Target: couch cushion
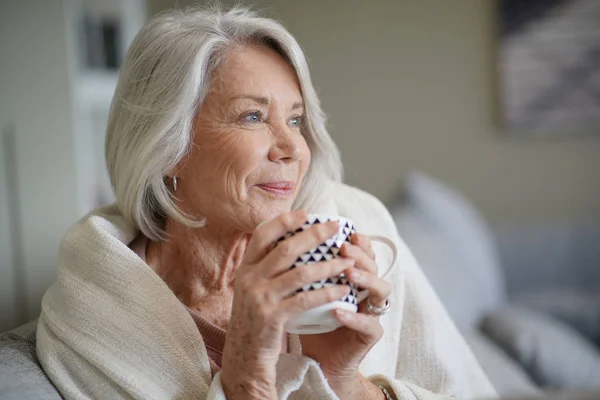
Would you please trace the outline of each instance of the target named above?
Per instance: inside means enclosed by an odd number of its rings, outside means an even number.
[[[588,341],[577,332],[561,322],[551,317],[531,309],[513,306],[496,311],[488,316],[482,321],[481,328],[484,332],[527,370],[532,378],[540,385],[551,388],[587,390],[600,389],[600,352]]]
[[[600,346],[600,287],[594,289],[590,289],[567,287],[560,287],[556,285],[551,287],[531,289],[527,292],[516,295],[512,299],[514,303],[527,306],[551,315],[556,318],[566,323],[591,340],[596,344]]]
[[[473,352],[479,363],[496,390],[499,396],[504,398],[527,397],[543,397],[542,392],[528,376],[522,366],[509,357],[505,352],[480,332],[474,330],[466,332],[463,332],[463,336]]]
[[[456,191],[421,173],[413,173],[406,179],[404,187],[405,200],[403,204],[392,210],[400,235],[410,248],[450,314],[459,327],[466,329],[473,328],[485,313],[504,303],[504,283],[494,242],[490,231],[484,220],[473,206]]]
[[[551,287],[557,285],[597,290],[600,280],[600,221],[597,217],[583,219],[546,221],[537,223],[510,221],[498,221],[494,223],[494,234],[499,251],[509,295],[527,293],[533,288]]]
[[[61,399],[60,395],[45,374],[37,360],[36,353],[36,331],[37,321],[33,321],[14,330],[0,334],[0,398],[4,400],[11,399],[39,399],[50,400]]]

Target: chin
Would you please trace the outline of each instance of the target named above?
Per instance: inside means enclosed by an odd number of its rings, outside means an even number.
[[[273,205],[264,206],[251,213],[252,217],[252,222],[255,227],[262,223],[267,222],[271,220],[276,218],[281,215],[287,213],[291,211],[291,205],[283,206],[285,205]]]

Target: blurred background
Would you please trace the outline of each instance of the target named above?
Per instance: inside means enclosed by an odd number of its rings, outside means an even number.
[[[324,110],[329,115],[329,131],[341,149],[347,182],[373,193],[388,205],[403,236],[493,381],[506,394],[539,393],[539,389],[600,388],[600,32],[600,0],[534,0],[438,0],[256,0],[249,4],[282,22],[304,47]],[[0,332],[36,318],[43,293],[55,279],[60,239],[71,224],[92,209],[113,199],[104,164],[104,128],[120,64],[134,35],[149,17],[174,7],[204,3],[189,0],[0,0]]]

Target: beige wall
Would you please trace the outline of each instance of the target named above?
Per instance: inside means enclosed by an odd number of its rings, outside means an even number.
[[[346,169],[346,181],[374,193],[385,201],[393,198],[406,171],[418,168],[437,176],[462,191],[492,220],[540,221],[550,219],[600,217],[600,134],[574,138],[565,137],[541,140],[510,138],[499,129],[495,120],[497,112],[494,59],[494,2],[490,0],[407,0],[403,1],[329,0],[278,1],[254,0],[252,4],[268,9],[271,15],[281,20],[296,37],[305,50],[310,62],[314,81],[330,120],[330,131],[341,149]],[[150,11],[155,12],[171,7],[171,0],[150,0]],[[178,0],[178,4],[193,4],[190,0]]]

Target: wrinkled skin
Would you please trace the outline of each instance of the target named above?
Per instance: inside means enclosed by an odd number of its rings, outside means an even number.
[[[181,209],[190,216],[207,219],[206,227],[191,229],[169,219],[165,227],[170,240],[149,243],[146,256],[149,264],[185,305],[200,311],[203,318],[228,330],[222,363],[221,381],[229,399],[275,398],[275,366],[280,353],[288,350],[283,326],[291,315],[343,297],[349,291],[346,286],[338,286],[290,296],[300,286],[347,271],[349,279],[370,290],[373,305],[382,304],[389,294],[390,286],[375,275],[377,270],[369,239],[356,233],[352,239],[353,244],[344,247],[340,258],[321,263],[319,268],[288,269],[297,257],[334,234],[338,228],[336,223],[317,225],[282,242],[275,248],[271,245],[280,237],[302,225],[307,217],[304,211],[290,211],[311,160],[310,150],[302,134],[303,101],[299,83],[293,68],[276,52],[267,48],[249,45],[232,49],[211,78],[210,90],[195,119],[192,150],[170,175],[177,177],[177,190],[174,194]],[[319,362],[333,389],[342,398],[383,398],[381,392],[358,372],[359,363],[381,336],[382,328],[375,317],[365,313],[362,305],[360,314],[338,314],[344,327],[328,334],[302,337],[303,353]],[[269,190],[269,183],[287,181],[285,191]]]

